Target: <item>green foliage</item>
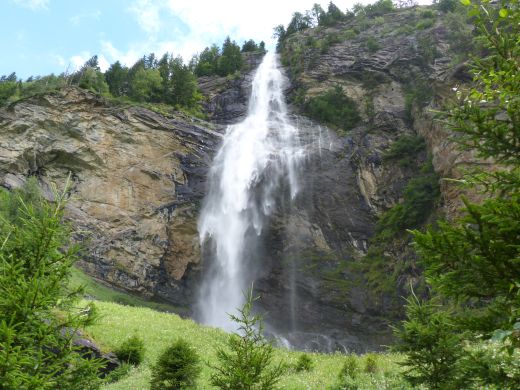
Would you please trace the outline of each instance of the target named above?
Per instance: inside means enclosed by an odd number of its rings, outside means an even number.
[[[359,364],[357,359],[352,355],[347,355],[344,362],[339,374],[339,377],[342,378],[346,377],[355,378],[358,374],[359,368]]]
[[[450,12],[444,16],[443,19],[447,29],[447,36],[451,51],[462,55],[465,59],[471,54],[475,53],[477,45],[473,37],[474,26],[469,23],[468,16],[462,12]]]
[[[440,0],[437,2],[437,6],[439,10],[445,13],[451,12],[455,11],[457,7],[460,2],[456,0]]]
[[[158,69],[146,69],[142,67],[139,67],[132,76],[129,83],[130,89],[129,96],[134,100],[143,102],[146,101],[156,101],[161,89],[162,83],[162,79]]]
[[[392,0],[379,0],[374,3],[366,5],[364,8],[364,12],[367,17],[373,18],[378,17],[393,11],[395,8]]]
[[[435,20],[431,18],[427,18],[427,19],[420,20],[416,25],[415,28],[418,30],[423,30],[429,28],[433,26],[435,22]]]
[[[332,387],[332,390],[355,390],[359,389],[358,381],[359,373],[359,364],[356,358],[352,355],[347,355],[344,363],[338,375],[338,383]]]
[[[366,40],[365,44],[368,50],[373,53],[379,50],[380,48],[380,46],[376,39],[371,36]]]
[[[263,329],[261,316],[252,315],[253,296],[252,289],[249,289],[244,306],[240,308],[238,316],[230,315],[231,319],[239,325],[238,333],[228,336],[227,349],[219,348],[217,352],[218,365],[211,366],[215,371],[211,378],[211,384],[221,389],[251,389],[266,390],[273,389],[285,371],[284,366],[280,363],[273,366],[272,362],[274,350],[271,344],[265,340],[262,334]]]
[[[216,45],[212,45],[211,47],[207,47],[201,52],[199,56],[195,57],[195,62],[194,73],[199,77],[204,76],[208,76],[217,74],[218,64],[218,60],[220,56],[220,48]]]
[[[419,135],[404,135],[396,140],[383,155],[383,161],[394,161],[398,163],[398,165],[404,168],[413,168],[417,163],[417,156],[426,150],[426,146],[424,138]]]
[[[314,364],[313,361],[309,355],[305,354],[301,354],[298,359],[295,365],[295,370],[298,372],[306,371],[310,371],[314,368]]]
[[[403,327],[395,330],[398,344],[394,347],[397,351],[406,353],[406,358],[403,364],[406,368],[405,377],[412,385],[426,384],[430,389],[448,389],[453,388],[454,377],[457,372],[456,365],[462,349],[460,334],[456,332],[455,326],[448,313],[442,310],[440,305],[430,302],[422,302],[413,294],[407,300],[407,313],[408,319],[403,323]]]
[[[520,54],[517,39],[520,33],[520,4],[519,0],[501,1],[495,4],[465,0],[487,52],[487,57],[473,60],[474,86],[467,92],[458,91],[459,105],[444,115],[448,125],[458,135],[454,139],[465,149],[472,150],[478,157],[492,159],[496,164],[492,172],[474,170],[466,173],[461,181],[474,191],[482,191],[487,199],[478,203],[472,203],[463,198],[464,206],[461,216],[453,221],[440,223],[436,229],[430,228],[424,233],[413,231],[416,246],[428,282],[442,304],[411,302],[407,309],[407,318],[398,334],[402,342],[401,348],[407,355],[408,379],[417,384],[426,384],[433,388],[518,388],[518,364],[514,357],[520,354],[520,260],[520,195],[518,191],[520,187],[520,77],[517,70]],[[497,368],[497,355],[501,355],[500,368]]]
[[[310,98],[305,105],[304,110],[311,118],[318,120],[337,127],[341,129],[346,130],[353,128],[358,124],[361,119],[355,102],[344,94],[343,89],[338,85],[321,95],[316,97]]]
[[[40,195],[35,181],[31,180],[21,190],[10,192],[0,190],[0,374],[2,389],[24,389],[29,388],[48,389],[65,388],[90,389],[97,388],[99,384],[97,376],[101,363],[95,359],[89,360],[90,355],[83,357],[71,343],[79,328],[92,322],[91,307],[78,307],[77,300],[81,290],[67,290],[71,266],[75,261],[78,248],[70,243],[69,229],[63,222],[63,214],[66,202],[66,191],[59,193],[55,190],[53,203],[48,202]]]
[[[243,65],[243,60],[240,49],[240,46],[237,45],[235,41],[231,41],[231,40],[228,36],[224,42],[222,48],[222,54],[218,60],[217,69],[217,73],[222,76],[224,76],[235,73],[241,69]]]
[[[241,50],[243,52],[252,52],[259,51],[260,49],[259,47],[253,39],[251,39],[249,40],[244,42],[244,43]]]
[[[128,90],[128,68],[121,65],[119,61],[117,61],[111,65],[109,69],[105,73],[105,79],[108,85],[111,94],[116,97],[121,96],[127,94]]]
[[[403,202],[396,205],[383,214],[378,221],[376,227],[376,233],[380,239],[387,239],[405,233],[407,229],[412,229],[417,227],[424,223],[430,214],[436,202],[440,195],[439,185],[438,183],[439,179],[437,175],[434,171],[430,161],[422,167],[420,175],[410,180],[405,188],[403,196]]]
[[[120,366],[110,372],[103,378],[103,382],[106,383],[112,383],[117,382],[124,378],[128,376],[133,366],[130,364],[126,363],[122,363]]]
[[[375,354],[368,354],[365,356],[364,367],[364,371],[367,373],[371,374],[375,374],[378,370],[378,365]]]
[[[0,105],[2,105],[8,102],[9,98],[10,98],[16,94],[18,87],[18,83],[15,81],[0,81]]]
[[[190,389],[195,387],[198,378],[201,370],[199,357],[196,351],[184,339],[179,339],[166,349],[160,356],[156,364],[152,369],[151,390],[161,390]]]
[[[126,340],[114,351],[119,360],[125,363],[137,366],[137,365],[141,364],[144,358],[144,343],[142,339],[135,335]]]
[[[418,37],[418,50],[422,57],[424,61],[424,65],[426,66],[435,62],[433,61],[441,55],[437,49],[435,42],[432,39],[430,35],[424,35]]]
[[[412,119],[413,108],[416,107],[421,110],[427,105],[428,105],[434,95],[434,91],[431,84],[427,80],[421,79],[415,79],[406,87],[405,92],[405,107],[409,118]]]
[[[105,80],[103,73],[91,67],[86,67],[82,72],[81,77],[79,81],[79,87],[100,94],[104,94],[108,92],[109,88]]]

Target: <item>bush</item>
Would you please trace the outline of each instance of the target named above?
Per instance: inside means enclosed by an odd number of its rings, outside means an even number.
[[[338,376],[338,381],[336,385],[331,388],[331,390],[357,390],[359,387],[357,383],[358,371],[359,369],[358,362],[355,356],[351,355],[348,355],[343,366]]]
[[[419,21],[416,26],[417,31],[418,30],[423,30],[431,27],[434,25],[435,21],[434,19],[428,19],[430,18]]]
[[[272,367],[273,347],[262,335],[263,327],[261,317],[252,315],[252,309],[253,297],[251,288],[247,295],[246,303],[239,311],[239,316],[230,315],[231,319],[239,325],[238,334],[233,334],[228,337],[227,349],[221,348],[217,349],[217,358],[219,362],[218,366],[209,365],[215,370],[210,379],[211,384],[221,389],[255,389],[268,390],[273,389],[285,371],[285,367],[280,363]]]
[[[418,155],[426,150],[426,146],[424,138],[418,135],[404,135],[396,140],[383,155],[383,161],[393,161],[398,163],[398,165],[404,168],[411,168],[417,165],[416,163]]]
[[[380,48],[380,46],[376,39],[372,37],[369,37],[366,42],[366,46],[369,51],[373,53],[379,50]]]
[[[448,12],[452,12],[456,9],[458,5],[458,1],[456,0],[439,0],[437,4],[438,9],[443,12],[447,13]]]
[[[439,183],[439,179],[437,175],[434,171],[431,162],[427,162],[421,169],[421,175],[410,180],[404,190],[403,202],[396,205],[384,213],[376,224],[376,232],[379,239],[388,239],[405,233],[407,229],[412,229],[421,226],[429,216],[437,199],[440,195]]]
[[[295,365],[295,370],[298,372],[306,371],[310,371],[314,368],[314,364],[311,358],[307,354],[303,354],[301,355],[300,355]]]
[[[364,372],[371,374],[373,374],[377,372],[378,371],[378,367],[376,357],[374,354],[367,354],[365,357],[364,368]]]
[[[132,367],[132,365],[127,363],[124,363],[112,371],[108,373],[104,379],[103,380],[104,383],[112,383],[117,382],[122,379],[128,375]]]
[[[336,86],[328,91],[324,94],[310,99],[305,106],[306,113],[312,118],[338,127],[347,130],[355,127],[360,120],[360,116],[358,112],[356,103],[350,98],[345,95],[342,88],[340,86]]]
[[[144,356],[144,343],[142,339],[135,335],[130,338],[122,343],[120,347],[114,352],[120,361],[131,364],[136,366],[140,364],[143,360]]]
[[[151,390],[187,389],[194,387],[202,369],[199,364],[200,360],[197,353],[185,340],[179,339],[163,352],[160,356],[156,364],[152,369]]]
[[[341,369],[339,375],[339,379],[348,377],[353,378],[354,378],[358,375],[359,367],[358,361],[356,357],[353,355],[347,355],[345,359],[345,361]]]

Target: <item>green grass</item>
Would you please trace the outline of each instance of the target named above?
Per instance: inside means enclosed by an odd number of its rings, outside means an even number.
[[[191,320],[184,319],[170,312],[178,312],[179,308],[166,304],[146,300],[123,291],[113,289],[92,278],[77,268],[73,268],[70,282],[72,287],[84,285],[86,297],[95,298],[100,317],[97,323],[87,329],[87,333],[106,351],[113,351],[129,338],[135,335],[139,336],[145,343],[145,354],[143,363],[138,367],[132,367],[128,375],[116,383],[108,384],[102,388],[106,390],[129,389],[136,390],[149,388],[151,367],[165,348],[178,338],[182,338],[192,344],[199,354],[203,363],[201,376],[197,389],[211,389],[209,379],[212,372],[208,364],[216,364],[216,348],[225,345],[228,335],[219,329],[202,326]],[[275,349],[275,362],[282,361],[288,368],[279,385],[280,389],[298,390],[303,389],[338,389],[338,375],[346,359],[344,354],[327,354],[307,353],[313,364],[312,370],[297,372],[296,366],[303,352]],[[401,369],[398,363],[402,356],[395,354],[368,354],[364,356],[356,356],[359,368],[355,381],[359,389],[410,389],[399,375]],[[376,362],[376,373],[365,373],[366,360],[374,358]]]
[[[100,314],[100,319],[97,324],[88,328],[87,332],[106,350],[113,350],[129,337],[136,335],[144,340],[146,350],[144,360],[140,367],[130,369],[129,375],[118,382],[105,385],[103,389],[107,390],[128,389],[136,390],[149,388],[150,374],[150,367],[169,344],[178,338],[183,338],[195,347],[203,362],[201,377],[198,382],[198,389],[210,389],[209,379],[212,372],[207,363],[216,364],[215,352],[217,347],[224,346],[228,336],[221,330],[199,325],[192,321],[183,319],[174,314],[158,312],[145,307],[131,307],[108,302],[97,302],[97,306]],[[343,354],[308,354],[314,363],[313,370],[298,372],[294,368],[302,352],[275,349],[275,362],[284,361],[289,367],[278,387],[282,389],[326,389],[331,388],[338,383],[338,374],[346,358]],[[392,354],[370,354],[357,357],[360,368],[355,380],[360,389],[405,389],[409,388],[399,375],[401,355]],[[376,373],[369,373],[364,370],[367,359],[375,359]]]
[[[85,295],[99,301],[112,302],[128,306],[139,307],[146,307],[160,311],[165,311],[169,312],[182,313],[186,312],[186,308],[181,308],[167,303],[148,300],[124,291],[114,289],[107,286],[84,273],[83,271],[73,266],[70,281],[70,286],[74,288],[81,285],[84,286]]]

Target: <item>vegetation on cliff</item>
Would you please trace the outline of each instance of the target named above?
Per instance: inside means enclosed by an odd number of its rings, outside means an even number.
[[[72,85],[109,97],[129,100],[142,103],[160,103],[191,110],[197,115],[200,103],[203,98],[198,88],[197,76],[226,76],[235,74],[245,69],[244,54],[254,52],[261,53],[265,52],[265,42],[257,43],[253,40],[245,41],[242,48],[234,41],[227,37],[220,48],[216,45],[204,49],[201,53],[194,56],[189,63],[185,64],[183,58],[166,52],[159,58],[154,52],[144,56],[128,68],[117,60],[103,73],[100,68],[97,54],[86,61],[82,67],[72,74],[63,73],[57,76],[54,75],[31,77],[24,81],[18,79],[15,73],[0,77],[0,105],[40,93],[54,91]]]

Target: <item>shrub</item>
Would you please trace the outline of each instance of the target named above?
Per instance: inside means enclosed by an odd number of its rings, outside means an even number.
[[[252,316],[252,307],[253,301],[252,288],[247,294],[246,304],[239,310],[239,316],[230,315],[231,319],[239,325],[238,334],[230,335],[227,344],[228,349],[220,348],[217,351],[218,366],[209,365],[216,371],[211,375],[210,381],[212,385],[222,389],[255,389],[268,390],[273,389],[285,371],[285,367],[280,363],[272,367],[273,347],[262,335],[263,326],[261,316]]]
[[[135,335],[123,342],[120,347],[114,352],[120,361],[127,363],[138,366],[143,360],[144,356],[144,343],[142,339],[136,335]]]
[[[380,48],[380,46],[376,39],[372,37],[369,37],[366,42],[366,46],[369,51],[373,53],[379,50]]]
[[[336,385],[331,388],[331,390],[357,390],[359,387],[357,383],[358,370],[359,370],[358,362],[355,356],[351,355],[348,355],[343,366],[339,373],[338,377],[338,381]]]
[[[348,377],[353,378],[354,378],[358,375],[359,367],[358,361],[356,357],[353,355],[347,355],[345,359],[345,361],[341,369],[339,375],[339,379]]]
[[[383,161],[396,161],[400,167],[409,168],[415,167],[418,155],[426,150],[426,146],[424,138],[418,135],[404,135],[396,140],[383,155]]]
[[[301,354],[298,359],[295,365],[295,369],[297,372],[306,371],[310,371],[314,368],[314,364],[311,358],[306,354]]]
[[[374,354],[367,354],[365,357],[364,368],[364,372],[371,374],[373,374],[377,372],[378,371],[378,367],[376,357]]]
[[[182,389],[193,388],[201,372],[201,368],[199,364],[200,360],[196,351],[185,340],[179,339],[163,352],[160,356],[156,364],[152,369],[151,390],[157,390]]]
[[[429,216],[436,200],[440,195],[438,180],[440,180],[434,171],[431,162],[427,162],[421,169],[421,175],[410,180],[404,190],[403,202],[396,205],[384,213],[376,224],[376,232],[380,239],[387,239],[405,233],[407,229],[412,229],[421,226]]]
[[[103,378],[103,382],[108,383],[112,383],[117,382],[128,375],[132,367],[132,365],[127,363],[124,363],[112,371],[108,373],[104,379]]]
[[[456,0],[439,0],[437,4],[438,9],[443,12],[445,12],[445,13],[454,11],[456,9],[458,5],[458,1]]]
[[[356,103],[350,98],[345,95],[342,88],[340,86],[336,86],[328,91],[324,94],[310,99],[305,106],[306,113],[312,118],[338,127],[346,130],[355,127],[360,120],[360,116],[358,112]]]
[[[436,20],[428,18],[420,21],[417,23],[416,28],[418,30],[423,30],[429,28],[433,26]]]

